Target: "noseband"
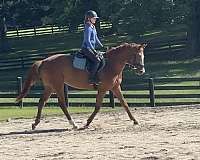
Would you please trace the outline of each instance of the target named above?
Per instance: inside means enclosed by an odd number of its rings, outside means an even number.
[[[129,68],[134,69],[134,70],[139,68],[140,69],[144,68],[144,65],[137,63],[133,64],[128,64],[129,66]]]

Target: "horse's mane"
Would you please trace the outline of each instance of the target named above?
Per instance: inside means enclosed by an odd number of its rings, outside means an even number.
[[[124,43],[116,47],[113,47],[106,52],[106,57],[108,57],[116,53],[122,52],[121,51],[121,49],[130,47],[133,48],[139,46],[135,43],[130,43],[132,44],[126,43]]]

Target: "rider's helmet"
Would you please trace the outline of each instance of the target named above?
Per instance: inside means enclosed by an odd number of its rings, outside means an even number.
[[[92,10],[90,10],[86,12],[85,16],[86,20],[88,18],[100,18],[98,17],[96,12]]]

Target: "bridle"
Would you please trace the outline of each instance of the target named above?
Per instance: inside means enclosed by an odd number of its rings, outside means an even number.
[[[140,69],[144,68],[144,65],[137,63],[133,64],[128,64],[129,68],[136,70],[136,69]]]
[[[134,58],[135,59],[133,59],[128,62],[128,66],[132,69],[137,70],[135,69],[140,69],[144,68],[144,64],[138,63],[138,59],[136,53]],[[135,60],[135,63],[130,62],[133,60]]]

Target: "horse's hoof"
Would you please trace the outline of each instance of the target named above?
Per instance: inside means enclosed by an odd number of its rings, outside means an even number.
[[[86,129],[83,127],[81,127],[76,130],[79,131]]]
[[[76,124],[74,127],[73,125],[73,130],[78,130],[79,128]]]
[[[32,130],[35,130],[36,126],[35,124],[32,124]]]
[[[87,125],[85,125],[84,128],[87,129],[90,127]]]
[[[88,126],[83,126],[83,127],[76,129],[80,131],[81,130],[89,129],[88,128]]]
[[[139,124],[138,121],[135,120],[134,123],[134,125],[138,125]]]

